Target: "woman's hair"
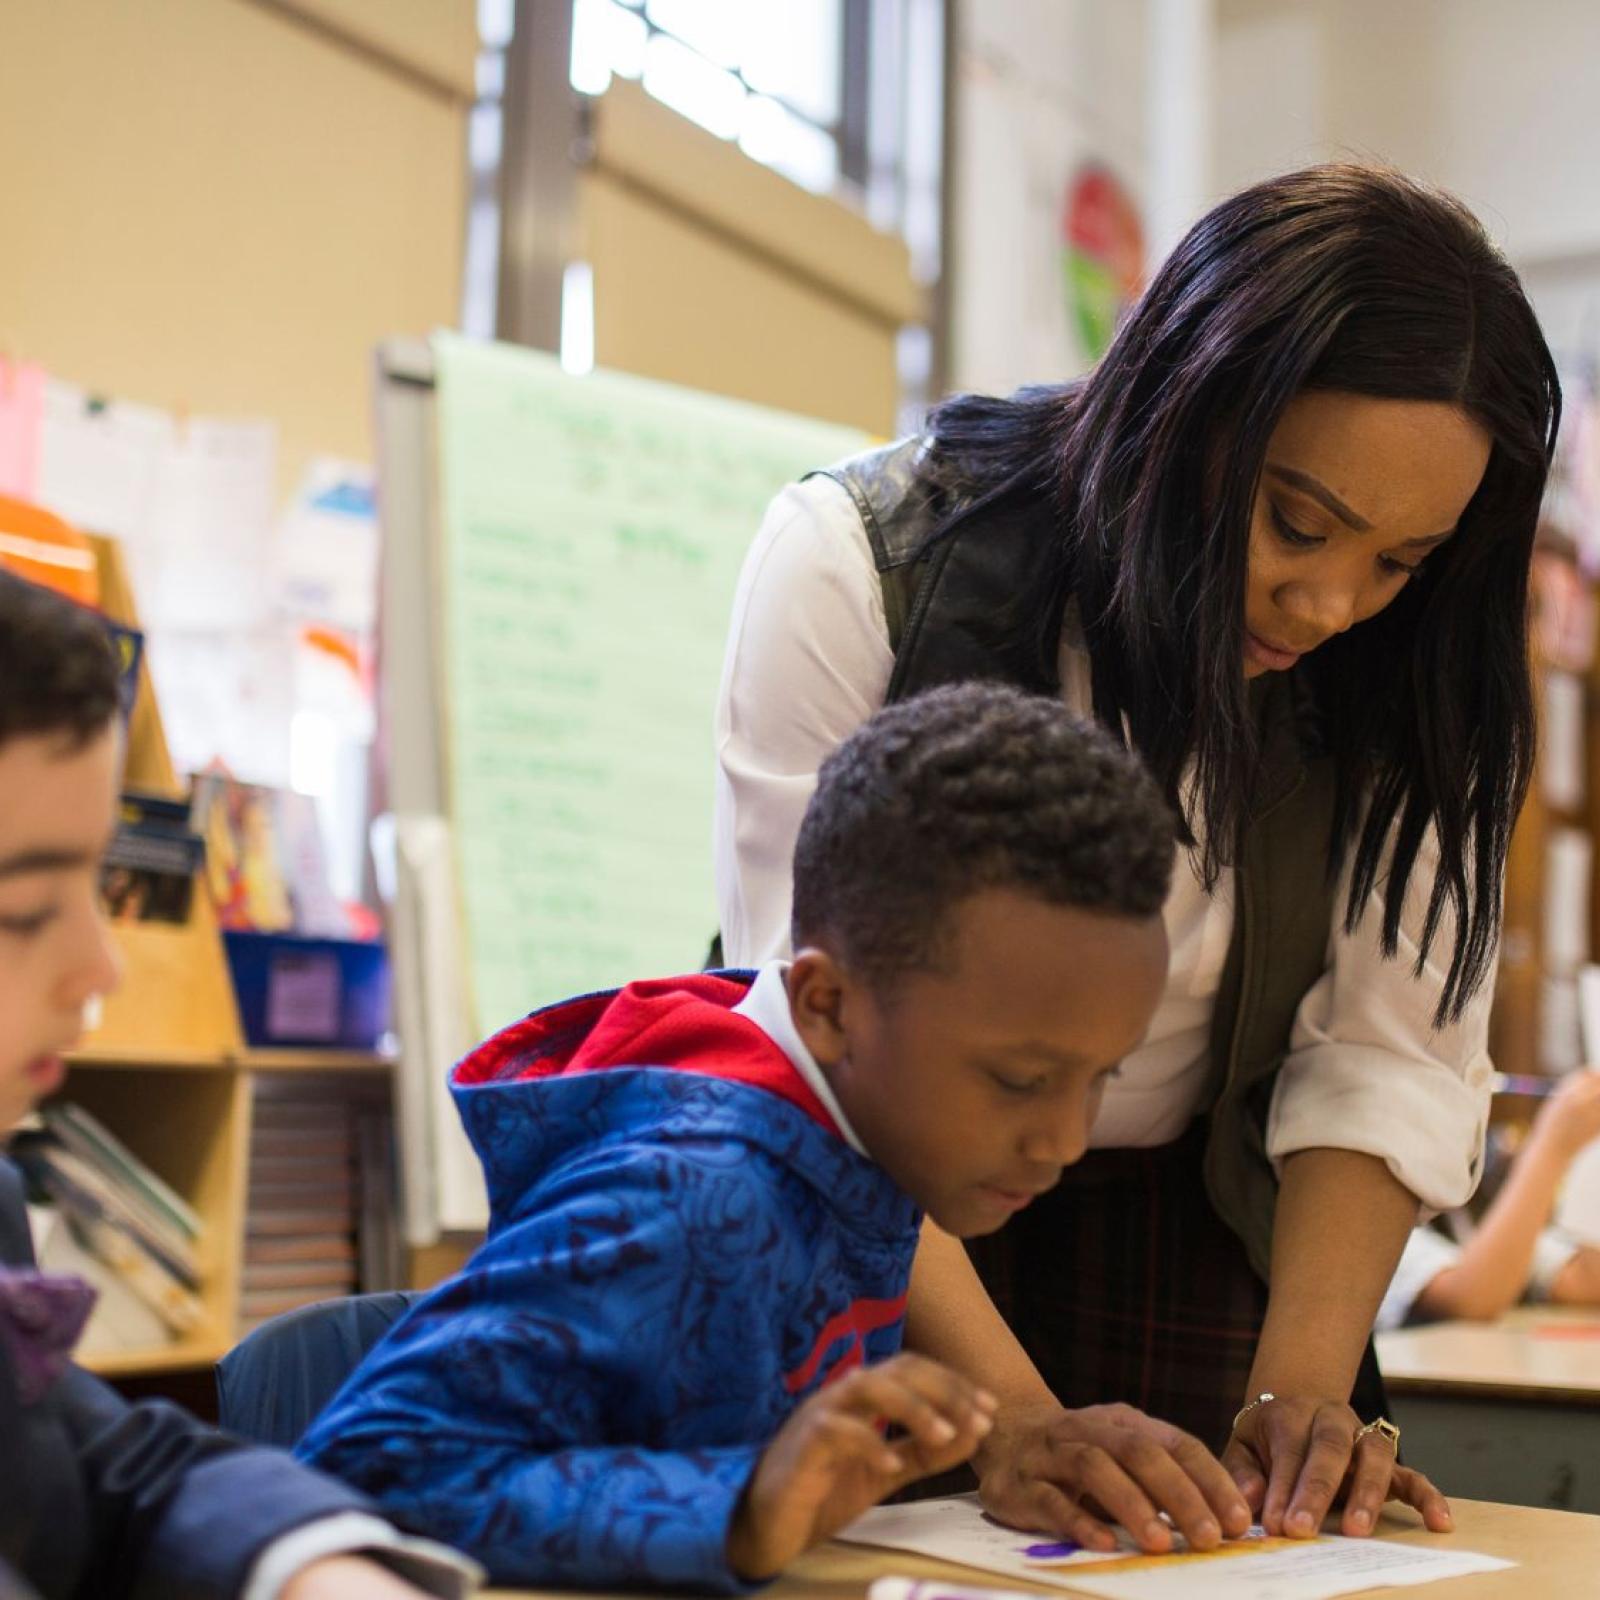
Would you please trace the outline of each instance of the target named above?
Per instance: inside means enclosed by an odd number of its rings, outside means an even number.
[[[0,746],[23,736],[57,736],[71,748],[83,746],[113,723],[119,707],[119,674],[116,653],[101,616],[54,592],[0,570]]]
[[[1175,806],[1184,774],[1194,772],[1186,820],[1201,844],[1207,882],[1235,856],[1261,752],[1242,662],[1248,538],[1267,442],[1290,400],[1307,389],[1457,404],[1489,433],[1493,447],[1483,479],[1450,539],[1384,611],[1317,649],[1299,668],[1339,775],[1329,874],[1355,849],[1345,925],[1353,928],[1376,884],[1384,882],[1383,951],[1394,955],[1408,882],[1430,825],[1437,833],[1439,860],[1415,968],[1418,972],[1447,911],[1456,937],[1436,1021],[1457,1018],[1492,966],[1509,836],[1531,774],[1535,734],[1526,635],[1530,554],[1561,410],[1557,371],[1517,277],[1460,202],[1389,169],[1330,164],[1270,179],[1219,204],[1174,248],[1093,373],[1079,384],[994,400],[960,396],[930,418],[934,482],[952,498],[948,532],[980,506],[1015,497],[1050,498],[1061,535],[1044,551],[1007,627],[1042,675],[1054,678],[1064,607],[1075,599],[1091,658],[1095,713],[1111,729],[1124,726]]]
[[[942,967],[946,957],[953,906],[983,889],[1011,889],[1053,904],[1139,919],[1159,915],[1168,891],[1174,852],[1174,819],[1139,759],[1092,722],[1074,718],[1059,701],[988,681],[947,685],[885,707],[847,739],[824,761],[794,849],[793,946],[827,939],[845,964],[884,990],[909,971]]]

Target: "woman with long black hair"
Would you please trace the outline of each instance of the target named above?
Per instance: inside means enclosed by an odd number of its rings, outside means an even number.
[[[788,953],[788,855],[821,758],[881,703],[942,681],[988,676],[1053,693],[1122,734],[1150,765],[1188,831],[1166,916],[1173,964],[1150,1035],[1108,1089],[1089,1156],[970,1259],[952,1240],[928,1234],[912,1282],[907,1341],[982,1377],[1005,1404],[979,1473],[991,1510],[1099,1542],[1084,1462],[1116,1462],[1119,1506],[1174,1509],[1188,1489],[1171,1476],[1194,1443],[1141,1413],[1164,1417],[1215,1449],[1268,1530],[1305,1535],[1342,1496],[1344,1532],[1366,1533],[1391,1492],[1448,1527],[1448,1508],[1428,1481],[1399,1467],[1367,1335],[1416,1211],[1461,1204],[1477,1184],[1490,1092],[1486,1037],[1507,842],[1531,772],[1534,732],[1525,625],[1530,554],[1561,404],[1553,362],[1515,275],[1459,203],[1388,170],[1328,165],[1269,180],[1218,205],[1178,245],[1087,379],[1002,400],[961,396],[935,410],[924,434],[791,485],[774,501],[741,577],[718,712],[717,874],[726,960],[745,966]],[[1054,1094],[1058,1063],[973,1062],[1001,1094]]]

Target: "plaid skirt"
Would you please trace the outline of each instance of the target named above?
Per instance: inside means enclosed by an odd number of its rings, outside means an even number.
[[[1243,1245],[1212,1209],[1202,1171],[1207,1125],[1202,1117],[1170,1145],[1147,1149],[1097,1149],[1065,1171],[1059,1184],[993,1235],[969,1241],[968,1249],[990,1294],[1052,1390],[1069,1407],[1124,1401],[1183,1428],[1219,1451],[1242,1404],[1267,1301],[1266,1287],[1251,1268]],[[1351,1402],[1364,1418],[1386,1413],[1381,1379],[1370,1340]]]

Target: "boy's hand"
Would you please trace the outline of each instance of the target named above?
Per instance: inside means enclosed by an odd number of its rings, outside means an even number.
[[[1252,1521],[1247,1503],[1222,1463],[1193,1436],[1127,1405],[1103,1405],[1073,1410],[1042,1404],[1018,1408],[1000,1418],[979,1462],[981,1500],[992,1516],[1012,1526],[1068,1537],[1090,1550],[1109,1551],[1117,1546],[1111,1524],[1119,1522],[1142,1549],[1162,1554],[1172,1549],[1172,1528],[1158,1515],[1164,1512],[1195,1549],[1206,1550],[1247,1531]]]
[[[339,1555],[316,1560],[296,1573],[280,1591],[280,1600],[425,1600],[424,1592],[403,1580],[382,1565],[355,1555]]]
[[[1533,1127],[1533,1136],[1549,1141],[1568,1160],[1600,1135],[1600,1070],[1587,1068],[1569,1074],[1541,1106]]]
[[[840,1529],[889,1494],[922,1477],[948,1469],[968,1459],[991,1428],[996,1400],[958,1374],[924,1357],[905,1352],[877,1366],[858,1369],[813,1395],[792,1414],[762,1455],[735,1514],[728,1537],[729,1564],[743,1579],[760,1580],[773,1576],[801,1552]],[[887,1422],[896,1435],[887,1439],[881,1428]]]

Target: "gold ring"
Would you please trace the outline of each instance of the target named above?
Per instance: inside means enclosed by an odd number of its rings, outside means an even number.
[[[1389,1442],[1397,1457],[1400,1438],[1400,1428],[1387,1418],[1379,1417],[1361,1427],[1355,1435],[1355,1441],[1359,1442],[1362,1438],[1370,1434],[1377,1433]]]

